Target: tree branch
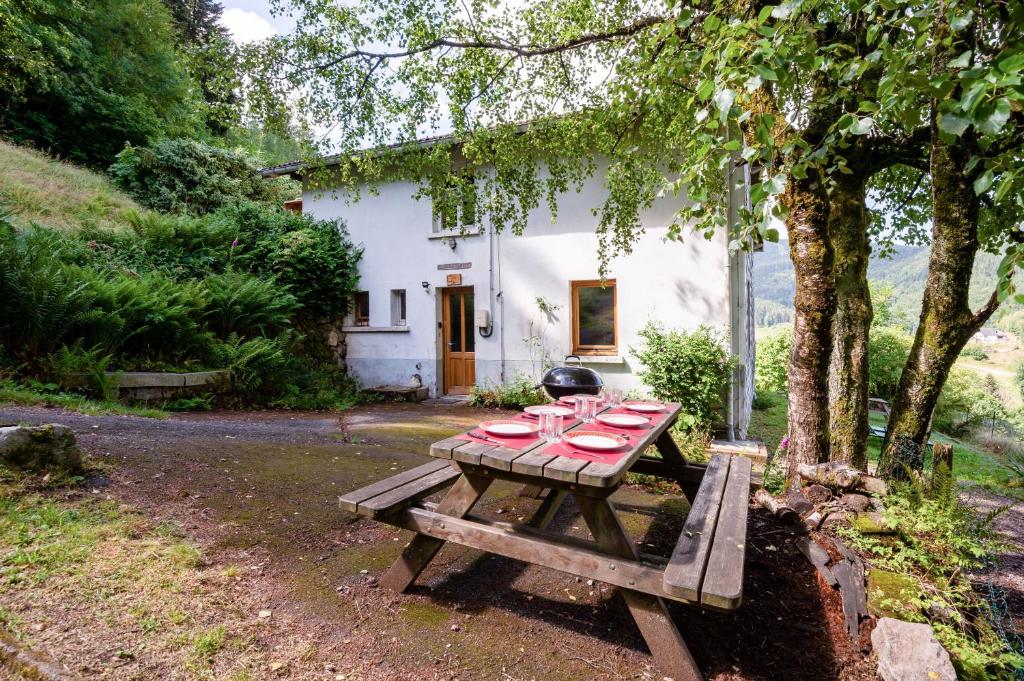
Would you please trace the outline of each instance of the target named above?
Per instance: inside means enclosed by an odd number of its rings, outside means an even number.
[[[344,53],[333,59],[326,62],[306,67],[302,70],[324,71],[355,58],[390,60],[416,55],[442,47],[458,49],[488,49],[509,52],[521,57],[530,57],[541,56],[563,52],[597,43],[631,36],[669,20],[667,16],[648,16],[626,26],[604,32],[585,34],[566,42],[545,46],[525,45],[489,40],[458,40],[450,38],[438,38],[419,47],[389,52],[375,52],[356,48]]]
[[[986,302],[978,311],[973,314],[971,323],[973,331],[976,331],[984,325],[1000,305],[997,291],[993,291],[989,298]]]

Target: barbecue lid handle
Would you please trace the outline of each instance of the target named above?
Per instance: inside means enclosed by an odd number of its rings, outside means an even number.
[[[564,362],[567,363],[571,359],[576,359],[577,365],[582,367],[582,361],[579,355],[571,354],[565,357]]]

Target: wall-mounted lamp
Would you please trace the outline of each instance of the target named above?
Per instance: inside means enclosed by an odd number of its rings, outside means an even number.
[[[454,251],[456,249],[457,245],[457,240],[453,237],[452,237],[448,240],[448,244],[450,248]]]
[[[430,283],[427,281],[423,281],[422,280],[421,285],[425,292],[429,293],[430,287]]]

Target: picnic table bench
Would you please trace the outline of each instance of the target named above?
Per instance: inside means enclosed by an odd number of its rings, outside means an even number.
[[[698,681],[703,678],[666,608],[665,598],[719,611],[732,611],[741,605],[748,497],[751,475],[749,458],[717,454],[705,465],[687,462],[668,432],[679,416],[679,404],[669,404],[666,413],[644,430],[629,430],[628,447],[613,461],[599,461],[597,456],[572,456],[541,440],[517,447],[462,434],[433,444],[429,451],[434,460],[344,495],[338,500],[343,509],[417,533],[380,582],[396,592],[406,591],[446,541],[618,586],[636,623],[662,671],[677,681]],[[692,506],[670,558],[640,553],[626,532],[609,498],[630,470],[677,481]],[[525,523],[509,523],[473,515],[470,511],[496,479],[547,489],[541,505]],[[585,540],[545,530],[568,494],[572,494],[594,539]],[[450,487],[439,503],[425,502],[425,498]],[[653,444],[661,458],[645,454]]]

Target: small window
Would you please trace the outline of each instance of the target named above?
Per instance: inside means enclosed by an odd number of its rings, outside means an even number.
[[[354,293],[353,322],[353,326],[369,326],[369,294],[366,290]]]
[[[615,280],[590,280],[571,282],[572,312],[572,340],[573,352],[579,354],[615,354],[617,350],[616,287]]]
[[[396,289],[391,291],[391,326],[406,326],[406,291],[403,289]]]
[[[476,224],[477,216],[477,194],[475,177],[471,175],[465,175],[459,179],[449,182],[446,189],[452,205],[446,207],[435,204],[433,215],[433,233],[451,232],[472,227]]]

